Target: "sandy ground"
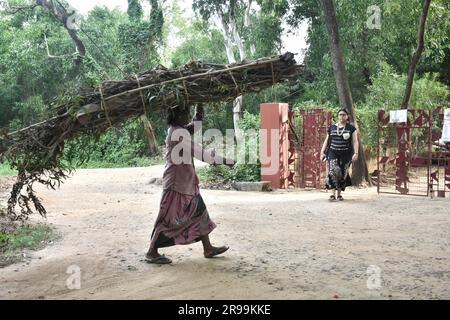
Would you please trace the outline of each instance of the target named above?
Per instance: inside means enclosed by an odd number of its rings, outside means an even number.
[[[146,168],[80,170],[57,191],[37,188],[49,213],[47,219],[61,235],[61,239],[42,250],[30,253],[25,261],[0,269],[0,299],[450,299],[450,220],[449,199],[433,199],[405,196],[376,195],[376,188],[347,190],[344,202],[329,203],[327,192],[321,191],[289,190],[265,193],[210,190],[201,190],[211,216],[218,226],[211,235],[214,245],[228,244],[231,248],[224,256],[211,259],[203,259],[201,243],[166,248],[163,252],[174,260],[174,264],[161,266],[146,263],[143,258],[159,205],[162,186],[148,183],[153,178],[162,176],[162,165]],[[73,278],[81,274],[79,283]]]

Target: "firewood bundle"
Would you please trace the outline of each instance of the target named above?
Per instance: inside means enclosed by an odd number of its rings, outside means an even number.
[[[120,81],[106,81],[98,87],[81,93],[55,108],[55,115],[44,121],[14,132],[3,132],[0,138],[0,161],[6,161],[19,173],[8,203],[8,214],[17,219],[23,219],[33,212],[30,202],[43,217],[47,213],[32,188],[34,182],[39,182],[53,189],[69,176],[70,170],[61,163],[61,156],[64,150],[64,142],[77,136],[84,135],[97,136],[110,127],[118,126],[127,120],[139,116],[173,108],[197,104],[232,101],[238,96],[258,91],[270,87],[279,82],[294,79],[303,71],[303,67],[296,64],[293,54],[287,53],[280,56],[259,59],[254,61],[245,61],[230,65],[213,64],[193,61],[177,69],[170,70],[161,66],[153,70],[141,73]],[[18,203],[21,211],[16,215],[15,208]],[[26,187],[26,196],[22,191]]]

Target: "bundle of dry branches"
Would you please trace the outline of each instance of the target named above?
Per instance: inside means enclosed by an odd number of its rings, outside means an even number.
[[[33,211],[30,206],[31,202],[39,213],[44,217],[46,212],[32,187],[36,181],[54,189],[68,176],[70,170],[61,163],[60,159],[64,149],[64,141],[81,134],[100,134],[110,127],[118,125],[131,118],[165,109],[202,103],[230,101],[243,94],[260,91],[281,81],[294,78],[302,72],[302,66],[296,64],[293,54],[287,53],[283,55],[230,65],[209,64],[196,61],[174,70],[169,70],[162,67],[143,73],[122,81],[106,81],[98,88],[86,93],[80,94],[56,109],[56,115],[49,119],[12,133],[4,132],[0,140],[0,160],[9,162],[11,167],[18,170],[18,177],[11,194],[8,204],[8,214],[15,219],[26,219]],[[14,213],[18,202],[21,212],[18,214]],[[21,193],[25,186],[27,195]]]

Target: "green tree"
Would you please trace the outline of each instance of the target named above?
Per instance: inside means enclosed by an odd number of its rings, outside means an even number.
[[[139,0],[128,0],[128,6],[127,13],[130,18],[131,21],[141,21],[141,20],[143,16],[143,12],[142,7]]]
[[[164,22],[163,14],[157,0],[150,0],[151,8],[150,17],[148,21],[143,19],[143,10],[138,0],[128,0],[128,11],[129,21],[118,26],[118,39],[122,46],[125,70],[129,74],[137,73],[151,68],[155,66],[159,63],[159,55],[157,51],[158,46],[162,44],[162,30]]]
[[[422,7],[422,0],[369,1],[365,0],[354,1],[336,1],[335,6],[343,50],[347,63],[347,70],[350,84],[355,102],[363,102],[372,76],[376,71],[380,63],[385,62],[393,66],[397,73],[406,73],[417,42],[417,24]],[[288,20],[293,27],[305,20],[309,21],[308,37],[307,41],[309,46],[305,58],[305,63],[313,81],[303,86],[304,93],[313,98],[317,97],[337,103],[332,74],[331,59],[327,51],[327,36],[324,22],[320,8],[315,0],[290,0],[291,13]],[[427,44],[422,55],[422,63],[418,65],[417,71],[419,75],[431,71],[440,73],[441,78],[445,78],[448,73],[445,69],[447,65],[442,63],[446,60],[450,34],[450,3],[446,0],[432,1],[426,27]],[[369,9],[375,5],[380,9],[380,29],[376,28],[369,29],[367,24],[374,12]]]
[[[159,59],[157,49],[162,43],[161,39],[163,18],[162,11],[157,1],[151,1],[152,11],[141,21],[146,38],[140,43],[141,32],[125,35],[127,42],[122,41],[121,26],[132,23],[133,17],[116,9],[111,11],[105,7],[95,7],[87,16],[80,20],[80,29],[78,35],[85,45],[86,55],[82,64],[78,64],[73,60],[74,44],[63,25],[45,8],[41,6],[19,10],[13,14],[0,10],[0,89],[0,127],[9,126],[14,129],[43,120],[51,114],[52,105],[57,105],[72,97],[74,92],[98,86],[103,80],[122,79],[128,74],[133,74],[144,68],[154,67]],[[95,151],[104,150],[117,157],[117,162],[132,164],[137,162],[131,158],[131,153],[136,157],[148,155],[148,148],[145,144],[145,135],[142,126],[135,122],[118,129],[109,130],[104,137],[92,145],[92,159],[97,161],[96,156],[104,153]],[[86,141],[74,141],[72,145],[86,145]],[[20,0],[14,4],[23,7],[27,2]]]

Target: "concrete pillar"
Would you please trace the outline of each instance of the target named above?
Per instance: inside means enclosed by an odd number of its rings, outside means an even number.
[[[289,143],[288,134],[289,130],[288,115],[288,103],[265,103],[260,105],[261,127],[260,155],[261,157],[261,180],[270,182],[272,189],[283,188],[288,188],[289,165],[288,163],[289,151]]]

